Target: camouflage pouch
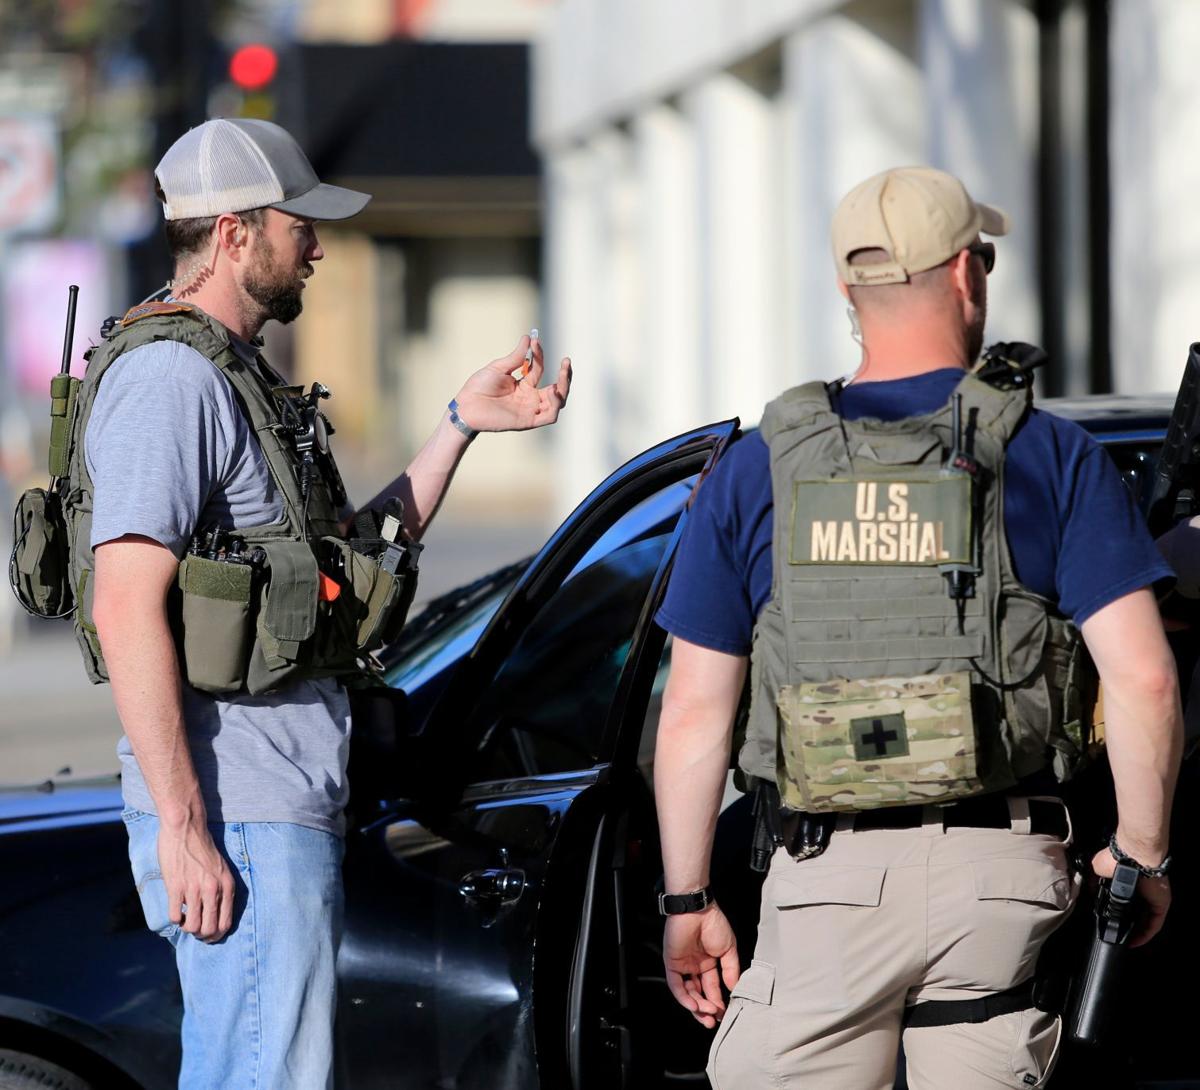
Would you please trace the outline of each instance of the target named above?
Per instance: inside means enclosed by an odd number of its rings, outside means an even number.
[[[182,663],[188,683],[194,688],[216,694],[239,691],[245,683],[250,650],[253,642],[254,626],[251,610],[254,569],[248,564],[222,562],[188,554],[180,564],[178,582],[181,593],[181,610],[183,651]]]
[[[9,580],[15,594],[25,609],[32,614],[49,619],[67,617],[74,610],[74,597],[70,586],[68,532],[60,495],[56,491],[36,488],[24,492],[17,505],[14,518],[14,544],[9,563]]]
[[[976,734],[972,710],[970,673],[964,672],[904,678],[841,680],[785,686],[776,700],[781,717],[779,789],[785,806],[809,812],[854,811],[891,806],[944,802],[980,793],[985,789],[977,767]]]

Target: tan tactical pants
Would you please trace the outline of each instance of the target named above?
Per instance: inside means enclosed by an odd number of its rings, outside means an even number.
[[[1011,988],[1031,978],[1042,943],[1067,918],[1080,884],[1069,876],[1064,843],[1053,836],[1030,833],[1018,801],[1011,829],[949,828],[929,806],[923,828],[852,830],[850,817],[842,819],[824,855],[798,862],[781,849],[774,856],[764,887],[758,942],[753,963],[744,971],[711,1047],[708,1075],[715,1090],[891,1090],[902,1036],[910,1090],[1041,1087],[1057,1057],[1062,1020],[1033,1009],[995,1017],[983,1023],[902,1029],[905,1006],[921,1000],[975,999]]]

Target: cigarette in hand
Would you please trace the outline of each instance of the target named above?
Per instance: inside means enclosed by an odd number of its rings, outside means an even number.
[[[524,363],[514,372],[512,376],[515,380],[520,381],[524,379],[530,371],[533,357],[533,341],[539,338],[539,330],[535,327],[530,330],[531,344],[525,355]]]

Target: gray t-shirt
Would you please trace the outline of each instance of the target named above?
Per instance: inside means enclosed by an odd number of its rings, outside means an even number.
[[[95,486],[92,547],[129,534],[149,536],[182,557],[197,528],[243,528],[280,519],[283,507],[263,453],[224,376],[205,356],[178,342],[159,341],[134,349],[114,362],[102,380],[85,435],[85,457]],[[344,831],[343,809],[348,793],[345,774],[350,730],[349,706],[344,689],[332,679],[301,682],[271,696],[219,698],[183,686],[183,708],[191,752],[210,821],[290,822],[339,834]],[[153,812],[153,803],[127,737],[118,743],[126,806]],[[255,350],[235,341],[235,348],[251,363]]]

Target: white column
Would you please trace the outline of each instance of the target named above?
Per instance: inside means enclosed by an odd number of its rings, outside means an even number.
[[[859,348],[851,339],[845,301],[837,290],[829,232],[832,214],[843,195],[859,182],[886,168],[920,161],[924,134],[921,77],[904,44],[911,37],[912,19],[911,4],[855,5],[856,18],[832,15],[800,29],[787,40],[784,51],[784,88],[791,107],[795,145],[795,186],[789,197],[797,214],[789,249],[795,259],[796,311],[799,351],[787,384],[813,379],[828,380],[854,370],[859,361]]]
[[[725,73],[710,77],[685,95],[685,111],[694,119],[699,163],[701,282],[699,325],[700,347],[697,376],[708,417],[740,416],[746,421],[756,421],[766,400],[774,393],[769,377],[779,344],[776,297],[779,242],[773,156],[773,105],[759,91],[737,76]]]
[[[1065,358],[1061,363],[1065,395],[1078,396],[1090,392],[1091,342],[1089,268],[1089,172],[1087,140],[1087,33],[1086,0],[1063,10],[1060,26],[1060,86],[1059,107],[1062,130],[1060,146],[1056,151],[1061,181],[1060,203],[1056,213],[1056,245],[1061,269],[1064,312],[1062,318]]]
[[[640,342],[642,330],[642,286],[639,189],[634,164],[633,141],[623,129],[605,128],[590,141],[594,165],[596,226],[599,240],[594,305],[598,320],[595,330],[598,352],[594,365],[605,374],[605,401],[588,409],[602,414],[605,421],[605,468],[610,471],[644,449],[652,414],[643,386],[648,368]]]
[[[556,356],[571,355],[576,365],[570,403],[559,423],[552,430],[554,453],[549,465],[535,468],[553,475],[556,491],[553,517],[565,516],[603,477],[611,467],[607,438],[606,404],[611,381],[601,365],[600,320],[596,301],[599,290],[599,256],[603,246],[598,231],[594,156],[586,147],[551,152],[546,158],[545,169],[544,333]]]
[[[1023,340],[1037,342],[1042,334],[1036,259],[1037,226],[1035,192],[1038,115],[1037,21],[1029,6],[1016,0],[920,0],[918,24],[919,50],[925,77],[928,126],[927,161],[960,177],[974,198],[1001,206],[1013,219],[1013,231],[998,243],[997,265],[989,281],[989,317],[986,341]]]
[[[1114,384],[1119,392],[1177,391],[1190,342],[1200,339],[1200,195],[1200,113],[1197,109],[1196,57],[1200,51],[1200,13],[1192,0],[1118,0],[1113,4],[1110,36],[1112,215],[1111,253]]]
[[[706,423],[706,400],[700,367],[699,338],[700,260],[698,186],[698,165],[691,123],[673,106],[658,104],[640,113],[632,124],[637,169],[640,181],[639,226],[642,297],[640,334],[633,347],[640,362],[640,385],[649,407],[645,436],[647,444]]]

